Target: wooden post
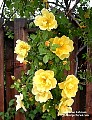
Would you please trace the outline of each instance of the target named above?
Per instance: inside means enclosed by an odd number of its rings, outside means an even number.
[[[25,29],[27,24],[27,20],[26,19],[18,18],[20,19],[15,19],[14,22],[14,48],[16,45],[16,40],[21,39],[19,40],[27,41],[27,31]],[[16,78],[16,79],[20,78],[21,72],[23,69],[24,71],[24,65],[23,67],[19,66],[14,66],[14,75]],[[25,120],[25,116],[21,113],[20,112],[15,116],[15,120]],[[14,54],[14,59],[15,63],[19,61],[16,61],[16,54]],[[16,90],[15,93],[16,94],[18,94]]]
[[[88,83],[86,86],[86,111],[89,116],[85,118],[87,119],[85,120],[92,120],[92,83]],[[92,45],[89,45],[87,49],[87,51],[89,58],[88,56],[89,60],[88,58],[87,68],[89,76],[89,77],[92,76],[92,61],[90,61],[90,58],[92,58]]]
[[[3,22],[2,18],[1,20],[0,18],[0,112],[4,112],[4,34],[2,26]],[[2,120],[1,117],[0,120]]]
[[[11,99],[14,99],[14,89],[12,89],[10,88],[14,81],[11,79],[11,75],[14,75],[14,63],[13,65],[14,57],[14,40],[10,39],[6,37],[5,38],[5,63],[6,69],[5,67],[6,81],[6,108],[8,108],[8,104]]]

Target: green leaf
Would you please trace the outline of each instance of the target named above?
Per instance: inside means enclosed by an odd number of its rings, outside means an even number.
[[[14,88],[14,85],[11,85],[10,89],[11,87],[11,89]]]
[[[35,34],[31,34],[30,37],[33,41],[36,37],[36,35]]]
[[[4,117],[4,112],[0,112],[0,116]]]
[[[8,7],[9,7],[11,3],[10,1],[6,1],[7,8]]]
[[[56,109],[52,108],[51,107],[50,112],[51,115],[55,120],[56,116]]]
[[[14,105],[14,103],[15,99],[12,99],[9,103],[9,107],[12,107],[10,106]]]
[[[55,62],[58,63],[60,60],[60,58],[56,56],[55,58]]]
[[[48,33],[49,35],[48,31],[44,31],[42,36],[44,40],[48,40]]]
[[[51,49],[53,51],[57,50],[55,49],[61,46],[57,44],[52,44]]]
[[[83,90],[83,86],[81,85],[78,86],[80,90]]]
[[[42,55],[46,54],[46,50],[48,49],[44,48],[44,47],[41,43],[38,48],[39,50],[40,55]]]
[[[49,60],[49,56],[47,55],[46,54],[43,58],[43,62],[46,64]]]

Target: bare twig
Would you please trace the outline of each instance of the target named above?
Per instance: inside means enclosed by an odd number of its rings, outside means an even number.
[[[68,0],[64,0],[64,2],[66,6],[67,9],[68,4]]]
[[[4,14],[3,14],[6,1],[7,0],[2,1],[4,2],[3,5],[1,17],[2,18]]]
[[[77,5],[80,1],[81,0],[76,0],[76,2],[72,8],[71,7],[71,11],[73,11],[75,9]]]
[[[3,26],[7,24],[10,20],[14,14],[15,14],[18,9],[16,9],[11,15],[10,17],[6,19],[5,24],[4,22]]]
[[[75,74],[73,75],[77,76],[78,68],[78,57],[77,54],[75,58],[76,62],[75,70]]]
[[[86,85],[86,82],[81,82],[78,84],[82,85]]]
[[[81,51],[87,47],[87,45],[84,45],[84,46],[80,48],[76,54],[76,58],[75,56],[76,61],[75,74],[75,76],[77,76],[78,66],[78,56]]]
[[[78,21],[76,19],[71,13],[67,13],[69,14],[65,14],[72,20],[70,21],[74,21],[79,28],[80,26],[80,25]]]
[[[79,49],[76,54],[78,56],[81,51],[88,46],[86,45],[85,45]]]
[[[70,6],[72,0],[70,0],[68,6],[68,10]]]
[[[57,6],[61,7],[65,9],[65,8],[61,3],[60,5],[54,2],[47,2],[53,4]]]
[[[69,11],[70,3],[71,5],[71,0],[70,0],[68,4],[68,1],[64,0],[65,2],[66,8],[66,12]]]

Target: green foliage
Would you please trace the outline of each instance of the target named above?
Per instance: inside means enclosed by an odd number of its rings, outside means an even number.
[[[14,33],[9,29],[7,29],[6,37],[7,36],[9,37],[7,38],[14,39]]]
[[[4,114],[4,112],[0,112],[0,117],[4,120],[4,119],[9,120],[13,119],[16,112],[15,111],[15,104],[14,106],[15,99],[11,99],[13,100],[10,100],[8,109],[7,110]]]
[[[82,90],[83,90],[83,86],[81,85],[79,85],[79,89]]]

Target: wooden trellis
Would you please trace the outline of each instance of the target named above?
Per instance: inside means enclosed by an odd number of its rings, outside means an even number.
[[[16,61],[16,54],[14,54],[14,49],[16,42],[17,39],[21,39],[22,40],[27,41],[27,37],[28,31],[26,28],[27,24],[27,19],[23,19],[22,18],[18,19],[15,19],[14,21],[10,26],[14,32],[14,40],[12,40],[6,37],[4,33],[3,21],[4,20],[0,19],[0,63],[0,97],[0,112],[4,112],[5,109],[11,99],[14,98],[14,95],[17,94],[17,90],[16,92],[15,90],[10,88],[11,84],[13,84],[13,80],[11,79],[11,75],[13,75],[17,78],[20,78],[20,74],[21,70],[26,70],[26,66],[21,66],[21,64],[18,64],[20,63]],[[77,116],[75,115],[74,117],[70,116],[63,117],[60,119],[65,120],[92,120],[92,83],[88,84],[84,87],[84,91],[78,91],[77,96],[76,94],[75,101],[73,107],[73,111],[86,111],[89,116]],[[64,73],[67,74],[74,74],[75,72],[76,67],[76,63],[75,56],[78,50],[78,42],[76,38],[74,39],[75,43],[75,48],[70,57],[70,71]],[[25,116],[21,113],[19,113],[15,116],[14,120],[26,120]],[[87,69],[91,71],[89,72],[92,73],[92,65],[89,61],[88,64]],[[92,55],[92,50],[89,46],[88,48],[88,53],[91,57]],[[4,73],[6,76],[6,86],[4,86]],[[2,120],[1,117],[0,120]],[[12,25],[14,26],[11,26]]]

